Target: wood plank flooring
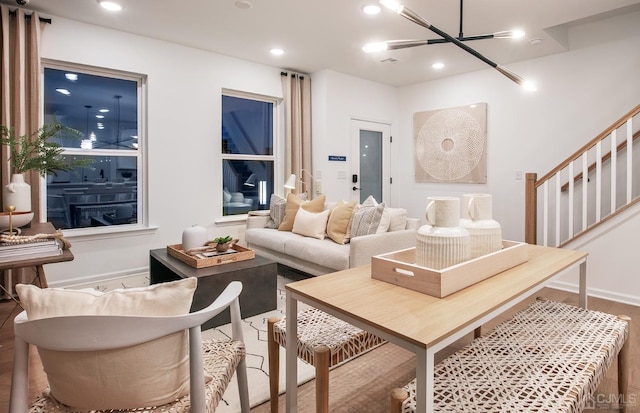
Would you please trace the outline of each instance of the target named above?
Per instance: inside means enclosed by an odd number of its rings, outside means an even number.
[[[409,353],[397,367],[398,358],[387,360],[393,367],[413,368],[413,371],[404,372],[404,368],[396,368],[399,372],[395,383],[389,384],[389,368],[371,368],[373,359],[384,363],[385,357],[370,353],[331,371],[330,375],[331,383],[331,401],[330,410],[334,413],[362,413],[388,412],[388,388],[402,385],[406,378],[415,375],[415,359]],[[589,297],[589,308],[613,314],[623,314],[632,317],[630,344],[630,386],[628,398],[633,404],[628,411],[640,413],[640,307]],[[12,320],[21,310],[11,301],[1,301],[0,306],[0,372],[0,413],[8,410],[13,354],[13,331]],[[599,402],[591,412],[615,412],[611,402],[617,395],[615,362],[597,392]],[[34,355],[30,361],[30,397],[35,397],[46,385],[46,377],[39,363],[37,352],[31,351]],[[300,413],[313,412],[314,400],[314,382],[312,381],[300,387],[298,405]],[[577,294],[546,288],[537,295],[553,300],[577,305]],[[469,335],[437,354],[439,360],[466,344],[473,338]],[[526,300],[519,306],[489,322],[484,328],[489,329],[505,319],[512,313],[526,306],[530,300]],[[253,413],[265,413],[269,411],[268,403],[252,408]],[[284,396],[279,397],[280,410],[284,412]],[[369,385],[374,381],[381,386]],[[367,374],[361,374],[366,367]],[[358,397],[352,398],[355,393]]]

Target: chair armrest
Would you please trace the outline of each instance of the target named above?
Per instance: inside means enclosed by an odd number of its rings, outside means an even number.
[[[349,257],[350,268],[358,266],[371,264],[371,256],[378,255],[408,248],[416,247],[416,229],[407,229],[405,230],[374,234],[356,237],[350,240],[350,259]]]

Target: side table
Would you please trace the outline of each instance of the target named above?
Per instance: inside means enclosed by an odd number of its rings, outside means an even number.
[[[150,284],[154,284],[191,277],[198,277],[198,284],[194,296],[191,311],[197,311],[209,305],[215,297],[219,295],[230,282],[235,280],[243,282],[243,289],[239,297],[242,319],[276,309],[277,305],[277,263],[260,256],[247,260],[201,268],[194,268],[167,254],[166,248],[150,250]],[[203,325],[202,330],[229,323],[230,319],[230,311],[224,311]]]
[[[60,255],[35,258],[14,260],[12,261],[0,262],[0,271],[11,270],[33,267],[36,274],[34,281],[39,278],[41,288],[47,288],[48,286],[44,270],[43,265],[51,263],[70,261],[75,258],[69,249],[65,249]],[[55,228],[50,222],[43,223],[32,223],[30,228],[22,228],[22,235],[33,235],[41,233],[55,233]],[[2,287],[9,296],[13,299],[13,285],[12,276],[5,273],[5,283]]]

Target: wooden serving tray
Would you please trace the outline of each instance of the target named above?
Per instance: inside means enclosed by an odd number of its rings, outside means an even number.
[[[415,263],[415,248],[410,248],[372,257],[371,274],[372,278],[424,293],[435,297],[442,298],[522,263],[528,261],[527,244],[503,240],[503,249],[445,268],[438,270],[420,266]]]
[[[182,244],[167,245],[167,253],[171,256],[195,268],[201,268],[241,261],[255,258],[255,251],[236,244],[232,248],[238,252],[227,254],[223,254],[216,256],[205,258],[199,258],[185,253],[182,248]]]

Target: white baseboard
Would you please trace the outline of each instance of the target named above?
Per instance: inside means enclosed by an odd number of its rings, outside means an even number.
[[[591,288],[587,288],[587,295],[608,300],[622,303],[636,306],[640,306],[640,297],[623,294],[606,290]],[[556,281],[549,284],[548,287],[578,294],[579,288],[578,284],[560,281]]]
[[[100,291],[109,291],[118,288],[128,288],[145,286],[149,286],[149,273],[148,268],[140,268],[124,272],[110,273],[72,279],[68,279],[63,282],[55,283],[50,283],[49,287],[68,288],[78,289],[81,288],[93,288]]]

